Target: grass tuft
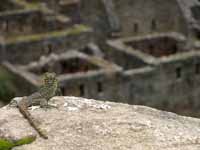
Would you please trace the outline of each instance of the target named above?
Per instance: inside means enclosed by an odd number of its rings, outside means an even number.
[[[15,141],[15,142],[4,139],[0,139],[0,150],[10,150],[14,147],[23,145],[32,143],[33,142],[37,139],[36,138],[35,136],[29,136],[31,137],[26,137],[17,141]]]

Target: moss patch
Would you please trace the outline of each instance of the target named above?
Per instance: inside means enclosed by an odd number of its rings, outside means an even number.
[[[13,142],[11,142],[7,140],[0,139],[0,150],[9,150],[14,147],[14,146]]]
[[[38,3],[28,3],[24,0],[15,0],[14,2],[19,5],[23,6],[24,8],[29,9],[37,8],[40,7],[36,4]]]
[[[2,139],[0,139],[0,150],[10,150],[14,147],[23,145],[33,143],[31,142],[35,141],[36,137],[34,136],[30,137],[32,136],[28,137],[27,137],[14,142],[8,140]]]

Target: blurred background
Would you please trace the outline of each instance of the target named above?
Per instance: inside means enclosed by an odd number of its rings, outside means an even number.
[[[75,96],[122,103],[127,103],[133,105],[144,105],[189,116],[200,117],[200,113],[199,109],[200,103],[199,99],[200,95],[200,24],[200,2],[197,0],[171,0],[169,1],[157,0],[48,0],[1,0],[0,5],[0,103],[0,107],[6,105],[14,97],[28,95],[37,90],[41,85],[41,77],[46,72],[56,72],[62,94],[66,96]]]

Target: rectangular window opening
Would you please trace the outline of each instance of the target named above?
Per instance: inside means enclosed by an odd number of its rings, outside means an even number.
[[[176,77],[177,79],[181,78],[182,74],[182,72],[181,67],[177,67],[179,68],[176,68]]]
[[[61,93],[64,97],[65,95],[65,88],[64,87],[60,87]]]
[[[157,30],[157,22],[154,18],[151,23],[151,30],[153,31]]]
[[[102,93],[103,91],[103,87],[101,82],[98,82],[97,85],[97,89],[98,93]]]
[[[84,96],[85,94],[85,88],[84,84],[81,84],[79,87],[80,92],[80,96]]]
[[[134,23],[133,29],[134,31],[134,33],[138,33],[139,27],[138,28],[138,23]]]
[[[5,22],[5,29],[7,33],[9,30],[9,21],[7,19]]]
[[[48,46],[47,50],[47,54],[53,53],[52,52],[52,46],[53,45],[49,44],[48,44],[47,48]]]
[[[200,64],[198,62],[195,66],[195,72],[196,74],[200,74]]]

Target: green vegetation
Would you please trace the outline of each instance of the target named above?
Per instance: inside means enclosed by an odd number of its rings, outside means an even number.
[[[7,140],[0,139],[0,150],[10,150],[13,146],[14,148],[14,146],[13,142],[11,142]]]
[[[29,144],[33,142],[34,140],[35,142],[36,137],[34,136],[30,136],[32,137],[27,137],[14,142],[12,141],[7,140],[3,139],[0,139],[0,150],[10,150],[14,147],[26,144]]]
[[[12,99],[15,95],[15,93],[16,89],[13,83],[11,82],[15,79],[14,78],[11,74],[7,72],[7,70],[0,66],[0,100],[2,100],[6,102],[9,102],[11,98]]]
[[[31,137],[27,137],[15,142],[14,141],[14,146],[18,146],[26,144],[29,144],[33,142],[34,140],[35,142],[36,137],[34,136],[29,136]]]
[[[76,25],[68,29],[59,31],[54,31],[47,33],[43,33],[30,35],[24,36],[25,35],[21,36],[18,36],[14,38],[9,38],[5,41],[8,43],[15,43],[27,41],[35,41],[39,40],[37,41],[47,38],[58,38],[56,37],[66,36],[77,35],[83,32],[87,32],[91,30],[90,28],[84,25]]]
[[[39,7],[38,3],[28,3],[24,0],[15,0],[14,2],[18,3],[17,4],[22,6],[27,9],[37,9]]]

